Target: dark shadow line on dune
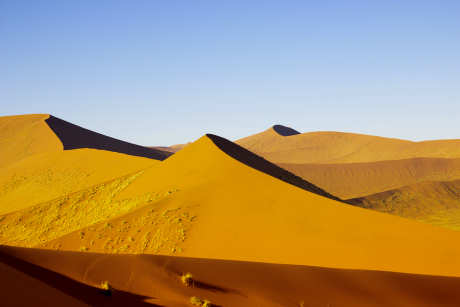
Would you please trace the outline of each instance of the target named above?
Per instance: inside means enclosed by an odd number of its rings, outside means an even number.
[[[313,193],[338,201],[343,202],[341,199],[327,192],[311,183],[276,165],[270,162],[248,150],[224,138],[211,134],[205,135],[210,138],[216,146],[228,155],[242,163],[250,167],[290,184]]]
[[[25,261],[10,255],[0,250],[0,261],[7,265],[32,277],[60,291],[65,294],[70,296],[91,306],[137,306],[162,307],[162,306],[145,302],[144,300],[153,298],[135,294],[120,290],[114,289],[109,296],[106,292],[98,288],[90,286],[60,274],[34,264]]]
[[[69,150],[83,148],[87,148],[111,151],[125,154],[159,160],[163,160],[170,156],[173,153],[158,150],[134,144],[116,139],[84,128],[50,115],[45,121],[50,128],[60,140],[64,146],[64,150]]]

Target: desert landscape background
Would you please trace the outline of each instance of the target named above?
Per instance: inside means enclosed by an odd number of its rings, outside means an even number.
[[[191,306],[424,306],[457,306],[459,301],[460,270],[460,239],[460,140],[415,142],[365,135],[335,132],[300,133],[291,128],[276,125],[263,132],[233,142],[212,134],[207,134],[185,145],[144,147],[111,138],[46,114],[0,117],[1,152],[0,203],[0,255],[2,274],[2,301],[9,306],[63,304],[73,306]],[[24,286],[34,290],[22,293]]]
[[[210,1],[112,1],[0,0],[0,307],[106,306],[225,307],[460,307],[460,0],[366,1],[362,0],[298,1]]]

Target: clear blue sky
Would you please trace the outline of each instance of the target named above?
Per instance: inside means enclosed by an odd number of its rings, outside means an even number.
[[[460,1],[407,1],[245,1],[154,1],[100,1],[44,1],[0,0],[0,115],[32,113],[49,113],[99,132],[144,145],[167,145],[193,140],[208,132],[234,139],[263,130],[276,123],[287,125],[301,131],[332,130],[358,132],[416,140],[439,138],[460,138]]]

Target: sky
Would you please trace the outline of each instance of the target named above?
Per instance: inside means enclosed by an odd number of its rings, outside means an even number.
[[[264,130],[275,124],[282,124],[303,132],[324,130],[354,132],[414,140],[460,138],[460,11],[460,1],[399,1],[327,1],[200,1],[112,0],[46,1],[0,0],[0,116],[33,113],[48,113],[92,130],[142,145],[168,145],[192,141],[207,133],[214,133],[233,140]]]

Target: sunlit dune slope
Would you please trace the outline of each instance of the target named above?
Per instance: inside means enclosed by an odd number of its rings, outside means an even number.
[[[4,167],[0,173],[0,214],[22,209],[32,205],[51,200],[60,196],[91,187],[99,183],[142,170],[160,162],[155,160],[116,153],[107,151],[91,149],[75,149],[77,150],[56,151],[33,155]]]
[[[42,294],[56,295],[56,302],[63,302],[67,306],[80,306],[75,302],[81,302],[93,306],[144,306],[147,302],[153,304],[147,306],[190,306],[190,298],[194,296],[211,301],[216,306],[374,306],[457,306],[459,299],[460,278],[404,274],[391,272],[348,270],[303,266],[204,259],[146,255],[115,255],[63,252],[18,248],[0,247],[0,270],[7,271],[8,275],[1,274],[0,279],[8,291],[2,291],[3,302],[13,302],[18,306],[32,304],[36,306],[46,306],[47,295],[39,299],[38,291],[43,290]],[[111,296],[105,296],[96,288],[104,281],[108,281],[114,289]],[[181,283],[180,276],[187,272],[192,273],[192,286],[188,287]],[[17,275],[23,278],[16,282]]]
[[[111,238],[104,237],[99,240],[97,234],[102,224],[80,230],[81,241],[76,238],[78,231],[54,240],[52,248],[79,249],[83,241],[85,250],[102,250],[108,242],[109,250],[123,246],[123,252],[137,251],[139,241],[148,246],[148,250],[155,251],[151,246],[158,247],[158,252],[198,257],[313,265],[344,268],[382,270],[426,274],[460,276],[460,245],[451,242],[460,242],[460,233],[341,203],[309,192],[275,178],[242,163],[222,151],[213,141],[214,136],[204,136],[166,160],[158,167],[147,170],[136,178],[123,190],[115,196],[114,200],[130,199],[158,191],[171,191],[167,197],[109,221],[106,225]],[[162,230],[155,225],[158,216],[162,216],[161,223],[176,224],[177,228]],[[84,241],[87,234],[91,235],[94,242]],[[161,247],[168,246],[169,252]]]
[[[46,122],[50,128],[59,138],[63,145],[65,150],[83,148],[89,148],[98,149],[122,153],[134,156],[139,156],[159,160],[163,160],[168,157],[170,153],[126,142],[100,134],[62,120],[53,116],[49,116],[46,120]]]
[[[444,182],[426,182],[420,183],[359,198],[351,199],[350,202],[360,207],[372,209],[383,212],[411,218],[452,229],[460,230],[460,180]]]
[[[30,115],[10,116],[0,117],[0,168],[9,165],[26,157],[39,153],[54,151],[59,151],[63,149],[63,145],[57,137],[49,128],[45,122],[49,115],[45,114],[34,114]]]
[[[360,197],[425,181],[447,181],[456,179],[460,179],[460,159],[430,158],[414,158],[409,159],[361,163],[316,164],[289,164],[281,163],[278,165],[310,182],[343,199]]]
[[[460,158],[460,140],[441,140],[417,142],[359,134],[336,132],[314,132],[298,134],[290,134],[284,135],[279,133],[280,129],[271,128],[263,132],[235,141],[240,145],[254,152],[275,163],[294,163],[298,164],[311,163],[347,163],[370,162],[389,160],[407,159],[417,157],[446,158]]]

